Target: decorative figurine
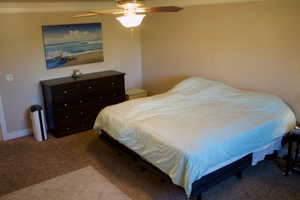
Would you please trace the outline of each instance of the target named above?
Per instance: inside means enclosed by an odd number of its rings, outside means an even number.
[[[75,69],[74,69],[72,74],[72,78],[78,78],[83,75],[82,74],[80,71],[81,70]]]

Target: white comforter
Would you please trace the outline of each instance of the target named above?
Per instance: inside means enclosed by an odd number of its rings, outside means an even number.
[[[295,116],[288,106],[275,96],[261,93],[236,89],[222,83],[194,77],[185,80],[169,91],[163,94],[141,99],[133,100],[105,108],[98,116],[95,123],[95,129],[100,132],[101,128],[114,138],[140,155],[145,159],[169,175],[174,183],[183,187],[188,195],[191,195],[192,183],[208,173],[210,169],[228,161],[241,157],[271,143],[285,134],[295,125]]]

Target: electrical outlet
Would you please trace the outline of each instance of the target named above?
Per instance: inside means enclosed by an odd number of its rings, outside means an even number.
[[[10,82],[14,80],[14,78],[13,74],[9,74],[11,73],[5,75],[6,79],[6,80]]]

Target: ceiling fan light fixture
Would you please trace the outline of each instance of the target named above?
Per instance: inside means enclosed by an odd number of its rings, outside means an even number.
[[[124,27],[128,28],[132,28],[137,27],[141,24],[143,20],[146,15],[142,14],[136,15],[138,14],[132,13],[128,13],[123,16],[119,17],[117,17],[117,19]]]
[[[132,3],[128,3],[123,6],[125,9],[130,9],[128,10],[133,9],[134,9],[140,6],[138,5],[140,4]]]

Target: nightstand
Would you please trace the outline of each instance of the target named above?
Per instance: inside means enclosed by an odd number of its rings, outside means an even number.
[[[298,159],[300,147],[300,127],[296,126],[287,137],[288,149],[288,154],[286,160],[286,168],[285,175],[287,176],[292,171],[299,160]],[[296,149],[294,157],[293,154],[294,144],[296,145]],[[299,171],[298,167],[297,169],[296,167],[295,170]]]
[[[145,89],[141,89],[131,88],[132,89],[128,89],[127,88],[126,93],[127,100],[131,100],[133,99],[147,97],[148,95],[146,90]]]

